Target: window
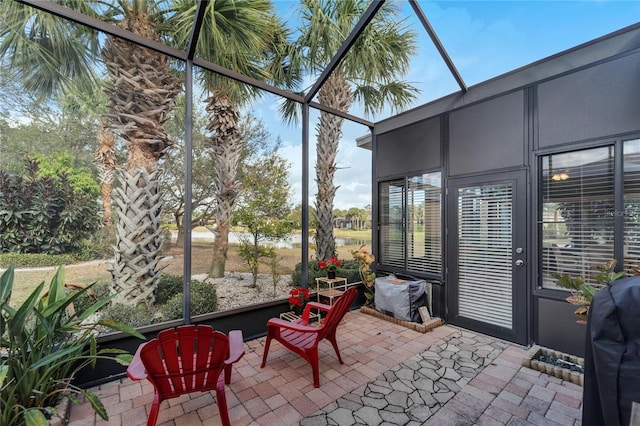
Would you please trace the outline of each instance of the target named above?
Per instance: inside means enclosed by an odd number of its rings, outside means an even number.
[[[380,183],[379,190],[379,261],[382,265],[402,271],[427,273],[441,276],[441,172],[434,172]]]
[[[541,208],[539,212],[539,229],[541,237],[541,285],[546,288],[556,288],[554,274],[565,274],[584,277],[587,282],[595,284],[598,267],[615,258],[618,262],[618,269],[623,269],[630,274],[640,267],[640,140],[631,140],[608,146],[540,157],[541,167]],[[622,168],[616,169],[616,164],[623,164]]]

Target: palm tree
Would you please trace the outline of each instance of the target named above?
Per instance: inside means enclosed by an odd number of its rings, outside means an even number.
[[[0,55],[17,74],[27,90],[36,90],[50,95],[63,92],[72,81],[95,83],[97,68],[95,64],[99,57],[103,58],[109,78],[105,91],[110,103],[107,113],[112,130],[126,142],[128,149],[127,165],[122,174],[122,184],[117,193],[118,221],[116,255],[112,266],[113,288],[120,300],[131,304],[152,303],[161,270],[159,266],[161,242],[160,231],[159,175],[158,160],[172,143],[167,137],[161,125],[169,118],[173,99],[180,91],[180,80],[171,74],[166,56],[118,38],[107,36],[104,46],[100,46],[101,36],[96,32],[12,1],[0,2],[0,17],[3,21],[0,34]],[[60,0],[59,3],[92,17],[114,20],[118,26],[145,37],[159,40],[158,28],[166,9],[162,8],[164,0]]]
[[[108,227],[112,226],[112,200],[111,196],[117,168],[116,150],[115,145],[116,140],[114,134],[108,127],[108,121],[106,114],[108,100],[103,88],[105,82],[101,81],[99,85],[91,86],[84,85],[80,86],[70,86],[66,90],[62,100],[63,108],[74,114],[82,124],[91,128],[98,126],[95,131],[98,147],[94,153],[94,163],[98,171],[101,189],[101,197],[103,214],[102,221],[103,226]]]
[[[203,29],[197,47],[197,55],[212,62],[256,79],[286,85],[295,80],[294,71],[283,66],[282,57],[288,55],[284,24],[273,14],[273,6],[269,0],[217,0],[208,3],[203,22]],[[210,95],[206,100],[206,111],[210,114],[207,129],[210,134],[210,145],[216,166],[216,178],[214,184],[216,204],[216,220],[214,248],[210,276],[223,277],[225,269],[232,212],[240,191],[240,183],[237,173],[244,146],[244,140],[239,128],[240,108],[259,95],[258,89],[216,74],[202,70],[197,77]],[[175,37],[178,44],[185,43],[190,33],[196,6],[192,0],[175,0],[176,13],[168,24],[176,30]]]
[[[173,143],[162,126],[170,117],[174,99],[181,90],[181,79],[172,74],[169,63],[165,55],[115,37],[107,37],[102,54],[111,83],[106,89],[110,102],[108,114],[112,130],[125,140],[128,148],[127,168],[122,171],[122,185],[116,189],[118,208],[115,258],[112,265],[113,289],[118,295],[120,301],[135,305],[142,303],[151,304],[155,300],[154,292],[159,282],[162,269],[160,265],[162,244],[161,233],[161,195],[159,191],[161,170],[158,166],[158,161]],[[149,39],[159,40],[158,24],[166,11],[160,8],[161,1],[147,0],[118,0],[119,11],[123,12],[123,17],[116,25]]]
[[[415,34],[404,27],[405,23],[397,18],[397,9],[393,2],[386,2],[360,36],[342,61],[329,77],[318,92],[319,104],[347,113],[353,102],[362,102],[366,113],[371,114],[389,106],[394,110],[404,109],[411,103],[418,91],[409,84],[399,80],[408,71],[409,59],[415,50]],[[300,65],[312,75],[318,75],[330,61],[368,6],[369,0],[302,0],[302,19],[303,23],[297,43],[297,51],[302,53]],[[321,111],[319,122],[316,127],[316,180],[318,189],[315,202],[317,223],[316,236],[317,258],[324,261],[335,254],[335,241],[333,233],[333,203],[337,188],[333,183],[336,166],[336,156],[342,132],[343,118]]]

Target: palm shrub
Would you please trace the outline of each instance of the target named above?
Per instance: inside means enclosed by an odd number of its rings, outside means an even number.
[[[107,420],[108,416],[104,406],[94,393],[79,388],[71,383],[76,372],[89,365],[94,366],[98,359],[110,359],[126,366],[133,357],[125,351],[117,349],[97,349],[96,327],[103,326],[128,333],[144,339],[142,335],[130,328],[109,320],[92,321],[93,314],[110,301],[112,297],[102,297],[81,313],[75,312],[71,304],[92,287],[79,291],[67,291],[64,284],[64,268],[60,267],[52,279],[47,292],[41,297],[46,284],[42,281],[21,305],[13,307],[10,303],[14,280],[14,268],[12,264],[0,278],[0,424],[4,426],[24,425],[31,426],[46,424],[46,413],[50,413],[61,397],[69,398],[73,402],[78,402],[78,396],[83,395],[103,419]]]

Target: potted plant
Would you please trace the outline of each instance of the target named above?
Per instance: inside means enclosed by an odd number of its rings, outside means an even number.
[[[336,279],[336,272],[338,268],[342,266],[342,262],[335,256],[331,256],[328,261],[320,260],[318,261],[318,265],[320,269],[326,269],[327,273],[327,278],[332,279]]]
[[[357,250],[351,250],[350,253],[352,254],[353,258],[358,264],[360,277],[364,287],[365,302],[365,306],[373,307],[375,306],[374,302],[375,280],[376,276],[375,273],[370,271],[370,266],[375,260],[375,256],[363,248],[366,246],[364,244]]]
[[[310,294],[308,288],[298,287],[290,291],[289,296],[289,304],[291,311],[299,317],[302,313],[305,306],[310,299]]]
[[[586,324],[591,303],[595,294],[603,288],[624,275],[623,271],[617,272],[614,271],[617,261],[613,259],[604,264],[596,267],[599,271],[594,278],[598,284],[594,285],[586,283],[584,277],[580,276],[573,277],[567,274],[562,274],[554,273],[553,277],[557,279],[556,284],[560,287],[570,289],[572,294],[564,300],[578,307],[574,312],[577,318],[576,322],[580,324]]]
[[[99,299],[82,312],[74,312],[73,303],[83,293],[90,291],[91,285],[76,291],[68,291],[64,284],[64,268],[60,267],[53,278],[46,293],[42,294],[46,283],[41,282],[19,306],[11,306],[10,301],[14,283],[14,267],[10,266],[0,277],[0,424],[4,426],[39,426],[47,423],[47,415],[55,414],[55,405],[64,396],[72,402],[78,402],[77,395],[84,395],[102,419],[109,420],[104,406],[96,395],[71,383],[75,373],[88,365],[94,366],[97,359],[110,359],[127,366],[132,356],[125,351],[113,349],[97,349],[98,325],[125,332],[143,339],[144,337],[131,328],[108,320],[91,320],[96,312],[110,301],[112,296]]]

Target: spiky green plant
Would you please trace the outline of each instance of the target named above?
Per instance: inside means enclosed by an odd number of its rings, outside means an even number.
[[[14,268],[12,264],[0,277],[0,424],[4,426],[38,426],[47,424],[46,413],[51,413],[61,397],[69,398],[73,403],[78,401],[77,395],[83,395],[103,419],[108,420],[107,413],[98,396],[88,390],[84,390],[70,383],[79,370],[90,365],[93,367],[98,359],[110,359],[126,366],[133,357],[125,351],[117,349],[97,349],[97,326],[105,326],[114,330],[123,331],[140,338],[145,338],[129,327],[107,320],[91,321],[92,315],[112,300],[110,296],[98,300],[81,313],[74,312],[73,303],[78,297],[90,289],[92,285],[78,291],[67,291],[64,282],[64,268],[60,267],[52,279],[47,291],[42,295],[45,285],[43,280],[20,306],[12,307],[10,302],[14,281]]]
[[[580,276],[573,277],[567,274],[562,274],[554,273],[553,276],[556,280],[556,284],[560,287],[571,290],[571,295],[564,299],[577,307],[574,313],[578,318],[576,322],[580,324],[586,324],[589,311],[593,298],[597,292],[611,283],[624,275],[624,272],[614,272],[617,260],[611,260],[604,264],[596,266],[599,272],[593,277],[598,284],[594,285],[586,283],[584,277]]]

